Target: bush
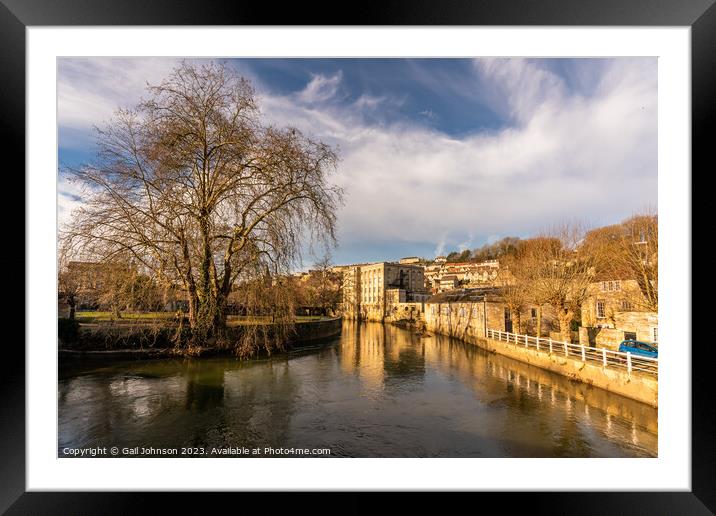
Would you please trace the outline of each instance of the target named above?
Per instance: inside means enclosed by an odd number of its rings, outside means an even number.
[[[76,342],[79,336],[79,323],[78,321],[66,318],[58,318],[58,337],[65,345]]]

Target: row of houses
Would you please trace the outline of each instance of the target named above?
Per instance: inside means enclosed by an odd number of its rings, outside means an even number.
[[[478,263],[466,262],[447,262],[438,258],[431,264],[425,267],[426,288],[432,293],[440,293],[461,287],[470,288],[478,288],[495,285],[500,269],[498,260],[492,260]]]
[[[499,286],[456,289],[452,288],[432,295],[424,285],[424,268],[418,265],[387,262],[352,266],[346,269],[344,279],[343,316],[348,319],[379,321],[392,321],[403,320],[424,321],[428,330],[459,337],[469,334],[473,336],[484,336],[487,329],[533,335],[540,329],[540,336],[561,340],[556,313],[550,305],[523,304],[517,313],[509,307]],[[595,282],[589,286],[587,298],[581,308],[581,326],[572,332],[572,340],[586,345],[616,349],[622,340],[635,339],[658,344],[658,314],[641,308],[631,301],[638,286],[633,280]]]

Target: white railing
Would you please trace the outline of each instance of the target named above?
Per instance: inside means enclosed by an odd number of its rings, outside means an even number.
[[[568,343],[547,338],[516,334],[497,330],[487,329],[487,338],[533,349],[550,354],[555,354],[586,362],[597,363],[606,368],[625,369],[630,375],[634,372],[654,375],[658,375],[658,358],[645,357],[606,349],[586,346],[580,344]]]

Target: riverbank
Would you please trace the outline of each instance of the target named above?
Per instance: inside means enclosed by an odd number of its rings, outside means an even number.
[[[567,357],[510,343],[480,337],[468,332],[464,332],[460,335],[448,335],[479,347],[491,352],[500,354],[531,365],[548,370],[566,377],[573,381],[577,381],[603,389],[657,408],[658,404],[658,379],[651,375],[646,375],[634,372],[630,374],[625,370],[602,367],[593,363],[585,362],[578,358]],[[434,327],[429,330],[434,333],[446,335]]]
[[[174,346],[172,340],[177,330],[176,326],[166,326],[92,325],[80,325],[77,332],[59,340],[58,356],[62,359],[82,358],[131,359],[164,358],[182,356],[184,351]],[[293,332],[285,343],[285,350],[294,349],[317,344],[340,335],[342,327],[342,317],[303,321],[296,322]],[[192,349],[192,356],[219,356],[234,354],[231,346],[223,347],[205,346]],[[229,339],[238,341],[240,334],[244,329],[240,326],[228,327]]]

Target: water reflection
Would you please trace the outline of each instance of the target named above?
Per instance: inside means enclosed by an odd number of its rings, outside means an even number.
[[[241,362],[230,359],[168,360],[98,364],[77,364],[60,370],[58,447],[113,446],[291,447],[330,448],[332,456],[382,457],[446,456],[455,457],[588,457],[655,456],[657,451],[657,411],[648,406],[442,336],[421,338],[406,330],[376,323],[345,323],[342,335],[333,345],[259,361]]]

